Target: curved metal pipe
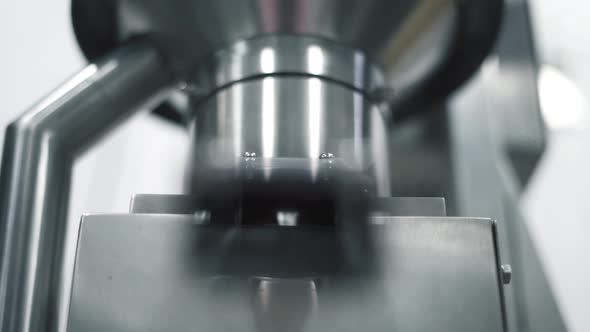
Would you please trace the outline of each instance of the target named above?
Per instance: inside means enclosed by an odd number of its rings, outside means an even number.
[[[7,128],[0,177],[0,327],[2,331],[20,332],[39,331],[57,331],[64,323],[60,315],[60,310],[65,300],[63,276],[67,273],[64,268],[66,222],[72,166],[74,159],[111,128],[120,123],[146,103],[160,100],[172,80],[159,55],[154,49],[142,43],[135,43],[121,48],[102,60],[85,68],[53,92],[44,98]]]

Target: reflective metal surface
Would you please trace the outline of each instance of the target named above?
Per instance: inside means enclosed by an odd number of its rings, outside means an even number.
[[[134,44],[118,51],[98,63],[90,65],[39,102],[7,128],[2,164],[0,204],[0,246],[2,262],[0,284],[0,324],[2,331],[28,332],[35,331],[56,331],[65,324],[63,313],[68,300],[64,276],[68,271],[64,271],[66,219],[72,164],[75,157],[87,148],[110,128],[122,121],[152,97],[156,98],[170,78],[154,49],[142,44]]]
[[[445,198],[417,197],[380,197],[375,200],[371,206],[373,215],[386,216],[446,216]],[[195,213],[195,201],[188,195],[154,194],[134,194],[131,200],[129,212],[140,214],[191,214]]]
[[[320,230],[277,227],[226,228],[198,226],[192,216],[135,214],[131,215],[88,215],[83,217],[79,241],[68,331],[188,331],[259,331],[261,298],[252,299],[252,278],[221,274],[210,266],[224,267],[241,261],[250,262],[256,261],[282,263],[296,269],[299,263],[311,258],[330,263],[332,251],[318,251],[324,236]],[[287,315],[289,308],[301,311],[296,319],[303,322],[301,331],[503,331],[503,315],[501,309],[501,287],[494,240],[494,223],[484,219],[433,217],[425,218],[396,218],[378,217],[373,219],[374,239],[380,253],[380,272],[362,279],[315,276],[303,280],[317,280],[317,309],[304,306],[305,297],[291,307],[278,296],[266,299],[281,302],[272,304],[276,314]],[[199,238],[224,238],[212,247],[199,246]],[[208,262],[201,261],[204,256],[209,257]]]
[[[404,0],[389,1],[377,0],[331,0],[313,1],[299,0],[277,1],[273,0],[267,1],[248,0],[237,3],[231,0],[212,1],[204,0],[193,1],[181,0],[163,2],[152,0],[140,0],[110,1],[101,5],[89,0],[74,2],[74,14],[91,8],[106,11],[103,7],[111,6],[118,17],[118,27],[111,27],[117,29],[120,40],[135,35],[153,34],[161,48],[172,54],[177,66],[185,67],[215,50],[226,47],[236,41],[262,35],[280,33],[315,36],[330,40],[362,50],[377,58],[384,54],[390,45],[399,39],[398,34],[404,23],[421,7],[434,7],[434,16],[440,7],[453,7],[453,1],[426,1]],[[448,49],[448,40],[443,39],[436,45],[432,45],[432,49]],[[403,36],[410,43],[419,37],[415,35]],[[424,22],[417,22],[419,30]],[[108,31],[102,30],[100,34],[104,35]],[[75,21],[76,25],[85,24]]]
[[[387,135],[385,116],[377,105],[371,103],[360,93],[337,84],[317,78],[293,77],[271,77],[248,81],[232,85],[195,107],[194,118],[191,124],[194,145],[193,150],[195,167],[206,165],[229,168],[241,159],[245,152],[255,152],[259,158],[281,157],[318,159],[322,153],[330,153],[342,160],[352,169],[364,170],[376,180],[378,195],[390,196],[389,166],[386,150]]]
[[[270,75],[303,75],[326,78],[362,91],[370,92],[384,85],[383,74],[367,57],[363,52],[343,46],[327,40],[305,36],[285,35],[265,35],[254,39],[242,40],[217,52],[199,67],[195,78],[189,79],[189,83],[196,86],[198,93],[207,95],[213,90],[235,82],[251,78]]]

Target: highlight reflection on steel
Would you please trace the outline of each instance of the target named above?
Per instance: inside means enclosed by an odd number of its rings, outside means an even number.
[[[276,136],[275,116],[276,110],[276,96],[275,81],[271,78],[264,78],[262,85],[262,152],[262,156],[268,158],[272,158],[274,155]]]
[[[319,158],[321,141],[321,129],[322,125],[321,123],[324,116],[323,112],[325,107],[321,81],[317,78],[310,78],[307,87],[308,85],[307,99],[308,105],[307,115],[308,113],[309,152],[308,157],[312,159]]]
[[[387,196],[389,192],[386,121],[380,108],[358,92],[343,86],[316,77],[286,76],[270,77],[236,83],[220,91],[196,107],[191,124],[194,162],[194,170],[198,171],[203,166],[218,168],[232,168],[244,153],[253,151],[265,158],[269,156],[283,158],[308,158],[312,161],[318,161],[321,153],[331,153],[337,158],[344,160],[349,168],[367,172],[378,183],[380,195]],[[267,96],[267,92],[272,92],[272,96]]]

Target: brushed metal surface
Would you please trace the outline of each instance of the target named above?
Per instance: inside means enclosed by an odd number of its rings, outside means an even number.
[[[228,255],[236,259],[240,257],[247,261],[255,257],[270,264],[292,260],[296,262],[310,258],[329,261],[331,252],[316,251],[322,244],[323,234],[319,230],[283,227],[267,228],[222,228],[198,226],[193,217],[177,215],[132,215],[87,215],[82,218],[69,319],[69,331],[256,331],[256,313],[260,308],[252,300],[248,292],[250,280],[217,275],[210,267],[222,265]],[[503,318],[493,222],[485,219],[433,217],[377,217],[372,219],[374,238],[379,254],[380,272],[362,279],[327,277],[317,287],[317,307],[306,319],[303,331],[503,331]],[[212,252],[207,252],[207,265],[197,259],[203,253],[196,250],[198,239],[224,237],[228,243],[219,243]],[[302,240],[296,249],[281,247],[294,244],[279,239],[296,236]],[[237,239],[241,245],[236,250],[227,244]],[[269,245],[273,244],[274,251],[255,250]],[[268,242],[260,241],[269,236],[278,241]]]

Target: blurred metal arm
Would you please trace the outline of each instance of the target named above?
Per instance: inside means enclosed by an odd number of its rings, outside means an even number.
[[[59,311],[64,299],[62,290],[70,285],[63,285],[65,245],[71,171],[75,157],[91,146],[93,142],[115,125],[119,124],[146,103],[160,101],[172,79],[157,52],[145,44],[137,43],[123,47],[101,61],[88,66],[38,103],[7,128],[0,180],[0,252],[1,256],[0,281],[0,330],[17,332],[34,331],[56,331],[61,324]]]

